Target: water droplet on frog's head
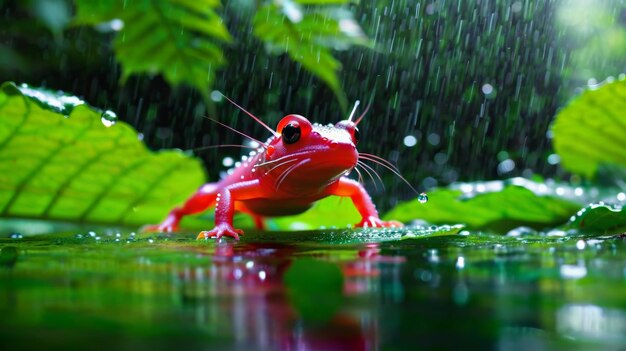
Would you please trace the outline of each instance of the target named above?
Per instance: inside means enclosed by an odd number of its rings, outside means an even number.
[[[418,201],[423,204],[424,203],[428,202],[428,197],[426,193],[420,193],[418,196]]]

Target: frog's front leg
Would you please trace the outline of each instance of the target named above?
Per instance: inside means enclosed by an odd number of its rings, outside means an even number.
[[[327,194],[332,195],[350,197],[356,208],[362,217],[362,219],[359,223],[355,224],[355,227],[402,227],[403,223],[396,221],[384,221],[380,219],[377,211],[369,195],[363,186],[356,181],[343,176],[339,181],[327,189]]]
[[[235,201],[238,201],[255,198],[262,197],[263,194],[259,179],[250,181],[240,182],[229,185],[219,191],[216,198],[215,221],[215,226],[211,231],[201,231],[196,239],[220,238],[223,236],[229,236],[239,240],[239,235],[243,235],[243,230],[233,228],[233,218],[235,210]]]
[[[201,212],[214,204],[217,195],[220,188],[220,183],[209,183],[204,185],[180,207],[174,208],[160,224],[143,226],[142,231],[152,232],[156,231],[161,232],[173,232],[178,230],[178,225],[180,221],[184,216]]]

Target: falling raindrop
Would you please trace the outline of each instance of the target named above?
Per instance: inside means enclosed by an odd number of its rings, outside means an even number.
[[[233,166],[235,162],[233,158],[231,157],[224,157],[222,161],[222,165],[225,167],[231,167]]]
[[[404,145],[408,147],[412,147],[416,145],[417,144],[417,140],[415,136],[411,135],[406,135],[408,136],[405,136],[403,141]]]
[[[560,158],[558,154],[550,154],[547,159],[547,162],[551,165],[555,165],[559,163],[560,162]]]

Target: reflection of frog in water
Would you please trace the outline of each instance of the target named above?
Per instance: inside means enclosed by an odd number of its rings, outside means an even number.
[[[290,303],[283,281],[283,277],[297,253],[295,247],[282,244],[234,244],[223,242],[216,245],[210,267],[186,270],[181,273],[183,300],[195,306],[198,311],[198,322],[210,328],[214,327],[219,335],[232,335],[237,345],[244,349],[295,350],[372,350],[378,342],[378,318],[371,315],[371,309],[350,309],[350,313],[340,311],[324,325],[316,325],[302,321]],[[341,264],[345,280],[343,291],[348,297],[370,292],[363,288],[376,286],[371,280],[378,278],[378,262],[382,259],[376,245],[369,245],[359,252],[355,251],[355,260]]]

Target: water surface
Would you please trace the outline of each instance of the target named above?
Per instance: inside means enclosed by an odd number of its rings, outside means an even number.
[[[299,233],[249,233],[241,242],[194,241],[195,234],[145,236],[128,232],[104,231],[21,237],[17,235],[0,239],[0,341],[12,349],[51,348],[170,349],[195,348],[229,350],[391,350],[414,349],[577,350],[625,350],[626,332],[626,240],[621,236],[593,238],[531,235],[508,237],[463,232],[455,235],[396,240],[407,231],[356,232],[326,231]],[[308,296],[321,309],[336,309],[324,322],[304,318],[294,303],[293,291],[286,288],[282,278],[296,260],[313,259],[311,265],[328,262],[338,267],[344,279],[338,306],[328,304],[333,295]]]

